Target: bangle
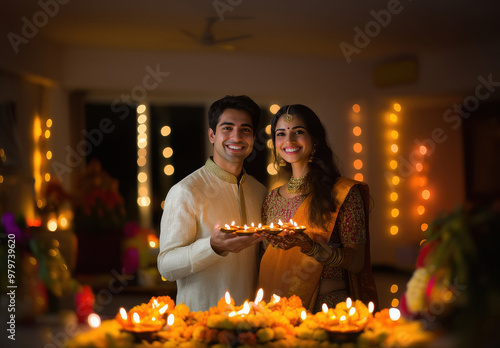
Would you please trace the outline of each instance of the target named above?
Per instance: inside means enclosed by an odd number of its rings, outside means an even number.
[[[328,259],[324,262],[324,264],[330,267],[337,267],[343,262],[344,258],[344,251],[339,248],[332,248],[332,253]]]
[[[305,255],[309,256],[313,256],[317,253],[319,244],[318,243],[313,241],[311,249],[307,252],[302,251],[302,248],[301,250]]]

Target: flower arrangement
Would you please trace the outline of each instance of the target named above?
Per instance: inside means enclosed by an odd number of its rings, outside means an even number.
[[[289,298],[273,296],[270,302],[259,301],[259,292],[254,302],[247,301],[242,305],[236,305],[227,292],[225,297],[221,298],[217,305],[207,311],[191,312],[185,304],[175,304],[168,296],[154,297],[148,302],[132,308],[128,312],[122,307],[115,319],[103,321],[102,326],[87,332],[82,333],[69,340],[66,348],[97,347],[231,347],[401,347],[411,347],[429,343],[434,337],[433,333],[424,331],[420,323],[389,316],[389,310],[385,309],[372,315],[364,304],[357,302],[350,305],[344,302],[335,307],[316,314],[307,313],[299,298],[295,295]],[[331,335],[330,318],[324,317],[346,312],[349,307],[358,309],[357,319],[365,312],[367,321],[364,331],[347,342],[339,343]]]
[[[491,327],[490,322],[500,318],[500,284],[498,268],[500,257],[497,249],[500,242],[500,206],[491,205],[490,207],[461,207],[450,213],[436,219],[430,226],[427,232],[427,239],[422,245],[417,260],[416,269],[408,283],[406,291],[401,300],[400,309],[406,317],[421,319],[430,326],[436,325],[455,333],[466,346],[482,346],[477,342],[493,337],[496,329]]]
[[[124,200],[118,191],[119,183],[103,170],[101,164],[96,159],[92,159],[88,164],[85,172],[78,178],[75,186],[77,190],[74,195],[74,199],[75,229],[77,233],[84,231],[87,233],[98,233],[110,229],[122,228],[126,221],[126,217],[124,204]]]

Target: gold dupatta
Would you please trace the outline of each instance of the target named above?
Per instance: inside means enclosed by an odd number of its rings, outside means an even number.
[[[263,288],[265,296],[269,298],[274,294],[288,297],[295,295],[300,297],[305,308],[312,310],[316,302],[323,265],[315,259],[302,253],[299,248],[284,250],[269,246],[263,256],[260,267],[259,278],[259,287]],[[368,213],[368,188],[366,184],[340,176],[335,184],[332,193],[334,197],[337,210],[331,214],[326,230],[308,225],[308,216],[311,197],[307,197],[299,207],[293,218],[297,224],[307,226],[306,232],[313,240],[322,242],[326,244],[329,240],[334,229],[338,212],[353,185],[358,185],[364,200],[366,213]],[[369,255],[368,222],[368,214],[366,214],[367,239],[365,261],[365,267],[362,272],[369,266],[370,276],[364,276],[365,281],[371,277],[371,267]],[[353,286],[354,292],[360,294],[360,281],[351,281],[349,276],[349,281],[345,280],[350,291]],[[355,299],[364,297],[351,296]]]

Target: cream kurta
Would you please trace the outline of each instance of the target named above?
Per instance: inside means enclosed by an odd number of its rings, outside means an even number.
[[[266,188],[250,175],[243,174],[239,186],[236,177],[217,166],[212,160],[208,159],[205,165],[185,178],[170,189],[166,198],[161,222],[160,251],[158,258],[158,268],[162,276],[168,280],[177,282],[177,304],[184,302],[193,311],[205,311],[216,305],[228,289],[236,304],[242,304],[246,300],[255,297],[258,270],[257,268],[258,244],[237,253],[232,253],[222,256],[214,252],[210,244],[210,237],[215,226],[233,222],[239,225],[260,222],[262,204],[267,192]]]

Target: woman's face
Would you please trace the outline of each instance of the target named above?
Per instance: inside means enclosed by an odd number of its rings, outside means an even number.
[[[307,164],[313,148],[313,141],[302,119],[297,116],[293,116],[293,119],[288,123],[284,121],[284,117],[279,118],[276,125],[275,140],[275,144],[278,154],[287,162],[292,164],[297,163]]]

